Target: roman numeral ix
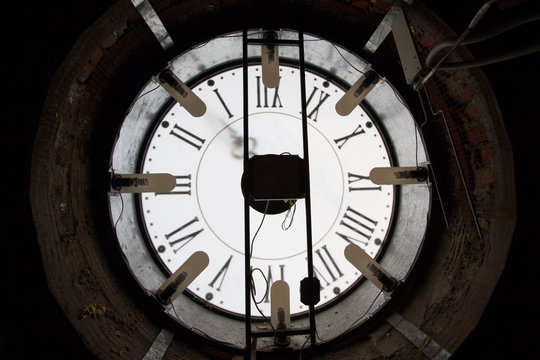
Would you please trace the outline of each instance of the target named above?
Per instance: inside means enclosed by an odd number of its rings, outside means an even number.
[[[307,117],[313,121],[317,121],[319,110],[322,104],[327,100],[330,95],[321,90],[320,90],[316,87],[314,87],[310,95],[307,100],[306,105],[306,111],[308,112]],[[314,97],[318,90],[320,92],[318,100],[318,101],[314,107],[309,112],[309,106]]]

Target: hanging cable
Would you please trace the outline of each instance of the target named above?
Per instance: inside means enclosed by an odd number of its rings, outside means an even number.
[[[266,317],[258,305],[267,297],[269,292],[270,286],[269,281],[266,277],[263,272],[260,268],[252,268],[250,273],[251,283],[250,291],[251,297],[254,303],[256,308],[262,317],[263,317],[264,321],[268,323],[274,332],[276,331],[272,325],[270,320]],[[255,285],[253,279],[253,274],[255,271],[259,271],[263,277],[266,285],[264,297],[263,295],[262,299],[259,303],[255,298],[256,292]],[[266,204],[262,219],[251,241],[249,257],[252,258],[253,254],[253,248],[254,242],[258,234],[261,229],[267,214],[268,209],[270,201],[266,201]]]
[[[465,31],[462,34],[447,53],[432,69],[422,80],[414,84],[414,88],[415,90],[424,85],[435,73],[444,62],[467,37],[469,34],[483,17],[489,9],[497,0],[489,0],[484,4],[476,14]]]
[[[253,245],[256,238],[258,234],[261,229],[267,214],[268,209],[269,205],[269,201],[267,201],[266,204],[265,209],[263,214],[263,218],[262,218],[258,228],[255,233],[251,241],[250,249],[250,253],[249,256],[251,260],[253,253]]]
[[[540,41],[521,48],[497,54],[479,59],[470,61],[459,62],[451,63],[446,63],[438,67],[439,70],[459,70],[482,66],[489,65],[509,60],[531,54],[540,51]]]
[[[289,205],[290,205],[287,211],[284,219],[281,225],[283,231],[284,230],[288,230],[291,226],[293,222],[295,213],[296,211],[296,202],[291,200],[289,200]],[[288,219],[290,219],[288,223],[287,222]]]

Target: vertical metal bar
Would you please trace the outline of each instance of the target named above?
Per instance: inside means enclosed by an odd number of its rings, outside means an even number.
[[[444,204],[440,190],[437,180],[437,176],[433,168],[433,164],[430,165],[433,180],[435,187],[436,192],[439,199],[440,204],[443,216],[448,231],[450,228],[448,220],[446,213]],[[425,117],[425,121],[420,127],[420,131],[422,131],[422,127],[427,123],[428,119],[428,115],[426,106],[424,102],[423,96],[420,91],[421,89],[417,90],[417,91]],[[433,116],[433,111],[431,111],[430,117]],[[426,92],[425,86],[423,88],[424,92]],[[427,100],[427,93],[425,93],[425,96]]]
[[[475,225],[480,239],[483,239],[481,230],[473,203],[470,194],[463,172],[458,154],[455,145],[452,134],[451,133],[445,116],[443,111],[441,111],[442,117],[450,142],[458,170],[466,195],[472,214]]]
[[[304,35],[301,29],[298,34],[299,38],[299,55],[300,75],[301,97],[302,125],[304,162],[306,170],[305,184],[306,194],[305,198],[306,212],[307,264],[308,262],[308,276],[310,287],[313,283],[313,265],[312,242],[311,213],[310,186],[309,163],[308,140],[307,110],[306,99],[305,76],[304,47]],[[310,330],[311,343],[314,344],[316,340],[315,336],[316,330],[314,307],[313,302],[309,306]]]
[[[459,157],[457,153],[457,150],[444,113],[444,111],[440,110],[434,112],[429,96],[425,87],[423,87],[424,93],[425,98],[429,107],[430,112],[434,116],[440,115],[443,121],[449,140],[457,167],[465,192],[472,214],[475,225],[480,239],[483,239],[481,228],[479,224],[477,214],[474,207],[466,181],[462,169]],[[418,89],[417,91],[420,97],[421,104],[426,114],[426,110],[419,91]],[[446,216],[444,213],[444,206],[443,208],[443,213],[445,216],[445,219],[447,223],[447,227],[449,228],[448,221],[446,220]],[[442,207],[442,198],[438,192],[441,203]]]
[[[250,213],[249,194],[245,194],[244,205],[244,223],[245,245],[244,254],[245,252],[245,309],[246,353],[249,357],[251,353],[251,302],[250,291],[251,287],[250,244]],[[243,54],[243,163],[244,173],[246,173],[249,157],[249,127],[248,86],[248,54],[247,29],[243,29],[243,36],[242,50]]]

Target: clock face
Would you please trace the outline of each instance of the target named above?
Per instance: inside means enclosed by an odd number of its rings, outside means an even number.
[[[176,177],[176,186],[170,193],[145,193],[140,196],[140,207],[147,236],[155,254],[168,272],[173,273],[195,251],[206,251],[210,260],[208,267],[193,282],[188,289],[196,299],[215,309],[240,316],[244,314],[244,200],[240,184],[243,171],[243,106],[242,67],[237,67],[213,73],[191,88],[206,104],[207,112],[196,119],[177,103],[171,106],[156,123],[142,158],[140,173],[170,173]],[[344,94],[343,89],[326,76],[306,70],[306,83],[310,173],[314,274],[321,281],[321,300],[316,307],[321,307],[346,295],[361,278],[361,274],[344,258],[344,249],[350,242],[358,245],[375,259],[383,248],[392,223],[394,204],[394,190],[392,185],[375,185],[367,178],[372,167],[391,167],[391,157],[382,134],[369,114],[359,105],[350,115],[343,117],[336,113],[335,104]],[[250,210],[252,248],[253,286],[252,315],[259,314],[254,302],[265,316],[270,315],[269,284],[283,278],[290,286],[291,315],[303,313],[308,307],[300,302],[300,282],[307,274],[305,203],[301,198],[288,211],[277,214],[264,214],[254,209]],[[274,89],[263,87],[260,64],[248,67],[249,123],[249,155],[279,154],[303,156],[299,68],[280,64],[280,85]]]

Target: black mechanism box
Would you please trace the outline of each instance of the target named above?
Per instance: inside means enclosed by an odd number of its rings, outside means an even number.
[[[266,155],[256,155],[249,159],[244,181],[245,181],[245,190],[253,200],[288,200],[304,198],[306,193],[306,181],[307,173],[304,160],[297,155],[280,155],[268,154]]]

